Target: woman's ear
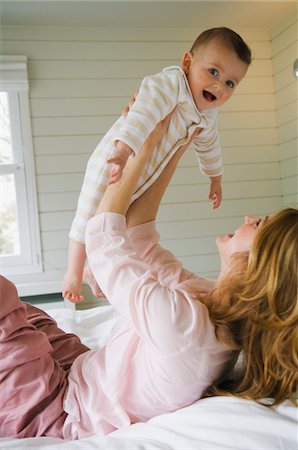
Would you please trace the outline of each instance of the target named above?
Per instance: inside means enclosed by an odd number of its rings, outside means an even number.
[[[182,68],[186,75],[188,74],[190,66],[192,62],[193,57],[192,53],[188,52],[185,52],[182,59]]]

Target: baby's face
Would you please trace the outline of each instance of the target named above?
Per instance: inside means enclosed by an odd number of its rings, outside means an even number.
[[[245,62],[241,61],[235,52],[216,39],[206,44],[201,46],[192,54],[189,52],[184,55],[183,60],[182,67],[187,77],[194,100],[198,109],[203,110],[217,108],[223,105],[233,94],[237,86],[244,77],[247,71],[248,66]]]

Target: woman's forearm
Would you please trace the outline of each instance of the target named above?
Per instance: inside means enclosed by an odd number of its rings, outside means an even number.
[[[139,155],[128,161],[124,169],[122,177],[118,182],[108,186],[101,200],[96,213],[97,214],[104,212],[114,212],[125,216],[130,203],[132,195],[136,189],[137,183],[143,171],[145,166],[151,155],[152,149],[151,142],[145,142]]]
[[[135,158],[128,160],[123,172],[121,179],[117,182],[108,186],[101,200],[98,208],[96,214],[104,212],[114,212],[122,215],[126,215],[131,199],[133,193],[135,192],[138,180],[144,170],[145,166],[151,157],[153,151],[164,136],[166,132],[172,114],[169,114],[164,120],[159,123],[144,143],[139,154]]]
[[[194,137],[200,132],[195,130],[188,143],[178,149],[174,156],[170,160],[156,181],[137,199],[133,203],[129,208],[126,215],[127,221],[127,227],[130,227],[155,220],[161,201],[176,168],[182,156]]]
[[[185,149],[181,148],[176,152],[158,178],[139,198],[135,200],[129,208],[126,215],[127,221],[127,227],[130,227],[155,220],[161,201],[178,163]]]
[[[112,212],[127,216],[127,222],[128,226],[132,226],[147,222],[155,219],[162,197],[170,181],[180,159],[187,147],[198,132],[196,130],[190,138],[188,143],[181,147],[171,159],[159,177],[150,188],[129,207],[132,196],[136,189],[137,183],[158,142],[162,139],[166,132],[171,115],[170,113],[162,122],[161,121],[144,143],[140,152],[135,158],[128,160],[121,179],[116,183],[108,186],[101,200],[98,208],[96,214],[104,212]]]

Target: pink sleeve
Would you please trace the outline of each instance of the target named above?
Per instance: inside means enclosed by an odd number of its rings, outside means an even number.
[[[204,334],[204,322],[203,317],[207,314],[205,306],[193,301],[178,284],[171,283],[171,288],[165,286],[160,277],[160,267],[164,262],[167,266],[167,276],[171,271],[173,280],[180,278],[181,270],[181,264],[156,244],[156,237],[154,246],[146,245],[149,250],[143,261],[127,236],[125,218],[121,215],[112,213],[103,213],[89,220],[86,235],[86,247],[89,263],[95,277],[98,281],[110,302],[120,313],[130,321],[140,335],[152,346],[163,353],[170,354],[177,351],[177,347],[189,347],[198,334],[198,328]],[[200,328],[198,324],[198,309],[202,313],[200,319]],[[150,254],[152,256],[152,267]]]
[[[156,221],[152,221],[128,229],[127,234],[130,239],[133,246],[140,258],[149,264],[152,269],[158,271],[158,280],[165,286],[171,287],[171,286],[176,285],[190,276],[190,272],[183,268],[182,262],[178,260],[173,253],[163,248],[159,243],[160,236],[156,229]]]

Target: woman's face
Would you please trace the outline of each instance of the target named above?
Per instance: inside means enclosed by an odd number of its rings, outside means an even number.
[[[221,258],[226,262],[228,262],[231,256],[236,253],[241,252],[246,252],[250,250],[253,241],[257,231],[263,225],[266,220],[267,222],[268,216],[264,218],[252,216],[246,216],[244,219],[244,223],[235,230],[234,234],[230,234],[219,236],[216,240],[217,245]]]

